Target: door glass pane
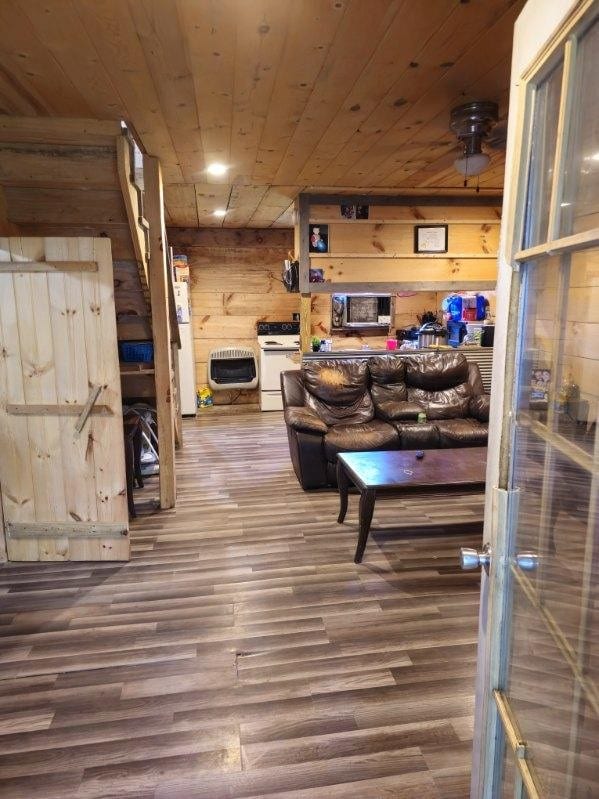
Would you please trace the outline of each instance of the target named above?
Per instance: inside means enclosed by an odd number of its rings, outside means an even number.
[[[572,799],[599,796],[599,444],[596,433],[599,392],[599,277],[597,249],[534,260],[524,265],[520,358],[512,463],[512,484],[520,493],[511,562],[512,588],[512,620],[508,670],[507,696],[527,746],[527,757],[543,799]]]
[[[561,235],[563,236],[599,227],[599,81],[597,77],[597,65],[599,61],[599,21],[596,21],[584,35],[579,42],[575,73],[573,106],[574,110],[571,116],[564,175],[564,192],[561,210]]]
[[[530,247],[547,240],[548,224],[559,111],[563,65],[561,61],[538,86],[536,92],[533,119],[533,129],[536,133],[532,138],[526,208],[525,247]]]

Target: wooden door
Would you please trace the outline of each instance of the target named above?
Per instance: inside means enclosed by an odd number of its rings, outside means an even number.
[[[0,490],[8,558],[15,561],[62,560],[128,560],[129,546],[121,398],[110,240],[99,238],[16,238],[0,238]]]
[[[479,561],[483,564],[472,799],[579,799],[599,796],[599,433],[599,136],[599,2],[529,0],[516,26],[511,90],[506,183],[499,275],[485,521],[486,548],[480,553],[463,552],[463,565]]]

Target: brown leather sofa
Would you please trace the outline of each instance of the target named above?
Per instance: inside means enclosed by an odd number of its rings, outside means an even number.
[[[336,460],[338,452],[403,449],[459,448],[473,446],[486,446],[489,414],[489,396],[485,394],[478,366],[470,362],[459,352],[441,352],[410,356],[386,355],[362,359],[331,359],[308,361],[301,370],[283,372],[281,376],[282,393],[291,457],[296,475],[303,488],[310,489],[336,485]],[[426,422],[417,422],[420,411],[426,414]]]

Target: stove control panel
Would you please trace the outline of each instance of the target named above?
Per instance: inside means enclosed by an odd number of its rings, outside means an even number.
[[[257,336],[263,336],[292,335],[299,335],[300,329],[300,323],[291,321],[292,322],[257,322]]]

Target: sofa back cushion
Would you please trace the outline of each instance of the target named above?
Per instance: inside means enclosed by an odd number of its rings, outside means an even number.
[[[369,359],[369,368],[371,379],[371,392],[376,414],[381,417],[387,419],[402,418],[398,414],[400,410],[400,403],[407,402],[407,388],[405,382],[405,359],[394,355],[386,355],[382,356],[375,356]]]
[[[368,364],[366,360],[350,360],[339,361],[332,359],[309,361],[302,369],[304,381],[305,395],[304,402],[328,425],[361,423],[370,421],[374,416],[374,407],[368,387]]]
[[[421,405],[428,419],[432,420],[439,419],[449,419],[469,416],[469,404],[472,393],[470,383],[466,382],[444,390],[434,391],[418,388],[408,387],[407,391],[409,402]]]
[[[406,358],[406,383],[408,387],[423,389],[430,391],[438,391],[452,388],[467,382],[469,378],[469,367],[468,362],[462,353],[454,352],[427,353],[426,356],[414,356]]]

